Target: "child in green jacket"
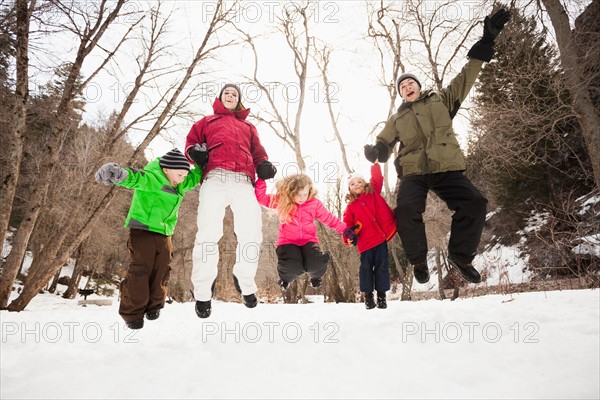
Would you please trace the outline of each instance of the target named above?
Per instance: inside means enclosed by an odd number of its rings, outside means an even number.
[[[117,163],[108,163],[99,168],[95,176],[96,182],[134,189],[133,199],[124,225],[131,230],[128,245],[131,261],[127,274],[120,286],[120,302],[119,313],[130,329],[141,329],[144,324],[144,313],[148,320],[154,320],[158,318],[165,302],[169,277],[172,248],[171,238],[177,222],[179,209],[185,193],[195,187],[201,181],[202,171],[196,166],[191,168],[188,159],[177,149],[173,149],[164,155],[150,162],[141,170],[130,168],[121,168]]]

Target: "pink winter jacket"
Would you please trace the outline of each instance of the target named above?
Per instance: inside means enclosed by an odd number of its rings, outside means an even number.
[[[296,213],[290,222],[286,223],[280,223],[278,233],[277,247],[287,244],[293,244],[298,246],[302,246],[310,242],[318,243],[316,220],[342,234],[347,227],[343,222],[327,210],[320,200],[313,198],[301,204],[297,204]],[[269,208],[277,208],[278,195],[266,195],[266,182],[261,179],[256,180],[255,193],[259,204]]]

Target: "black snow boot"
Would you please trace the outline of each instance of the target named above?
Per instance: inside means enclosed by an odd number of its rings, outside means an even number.
[[[474,283],[481,283],[481,277],[477,270],[470,263],[466,264],[459,263],[455,261],[448,257],[448,261],[451,266],[458,270],[462,277],[469,282]]]
[[[375,308],[376,306],[373,293],[371,292],[365,292],[365,306],[367,310]]]
[[[243,304],[248,308],[253,308],[257,306],[258,302],[257,298],[255,294],[252,294],[248,295],[244,295],[242,296]]]
[[[137,320],[126,322],[126,324],[129,329],[136,330],[143,328],[144,324],[144,320],[142,319],[138,319],[140,320]]]
[[[211,314],[211,300],[207,300],[209,301],[196,301],[195,308],[196,313],[199,318],[208,318]]]
[[[421,284],[427,283],[429,280],[430,276],[427,264],[425,263],[418,263],[414,265],[414,276],[417,282]]]
[[[378,290],[377,295],[377,308],[384,309],[388,308],[387,307],[386,294],[386,292],[379,292]]]
[[[146,318],[149,320],[155,320],[159,318],[160,314],[160,309],[155,309],[157,310],[154,310],[146,312]]]

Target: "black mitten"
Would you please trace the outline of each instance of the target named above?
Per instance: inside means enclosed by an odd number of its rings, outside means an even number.
[[[510,12],[504,9],[500,9],[495,13],[491,16],[487,16],[484,20],[484,30],[481,42],[488,44],[493,45],[496,38],[501,31],[504,27],[506,23],[510,20],[511,16]]]
[[[365,157],[369,162],[374,163],[376,162],[378,157],[378,153],[376,149],[373,145],[365,145],[364,148],[364,153]]]
[[[344,232],[343,233],[344,238],[346,238],[349,243],[353,245],[356,245],[358,240],[358,235],[350,228],[346,228]]]
[[[467,55],[470,58],[474,58],[486,62],[490,62],[495,52],[495,51],[492,45],[488,43],[484,43],[481,39],[480,41],[476,42],[469,51]]]
[[[277,170],[273,164],[267,160],[264,160],[257,165],[256,169],[258,178],[265,180],[273,178],[276,174]]]
[[[388,145],[381,141],[377,141],[374,147],[377,152],[379,162],[384,163],[389,159],[390,153],[390,149]]]
[[[197,164],[200,169],[204,170],[208,162],[209,153],[205,143],[201,144],[196,144],[188,149],[188,155],[193,162]]]

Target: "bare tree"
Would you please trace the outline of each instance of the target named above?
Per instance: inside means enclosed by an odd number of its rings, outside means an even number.
[[[21,311],[39,291],[56,270],[60,268],[81,243],[90,233],[95,223],[114,197],[117,190],[112,186],[95,204],[87,204],[88,208],[83,217],[76,217],[74,212],[66,225],[74,229],[65,229],[53,236],[40,255],[33,261],[26,284],[20,296],[9,305],[8,309],[12,311]],[[223,7],[223,3],[219,2],[200,45],[194,57],[168,98],[163,99],[165,103],[162,108],[144,140],[129,156],[128,165],[139,162],[148,144],[161,132],[177,110],[181,108],[187,97],[181,100],[180,96],[183,92],[197,67],[217,50],[233,43],[211,43],[217,31],[230,23],[232,16],[232,8],[227,9]],[[98,186],[93,183],[93,170],[88,179],[88,188],[98,194]],[[118,128],[114,127],[113,132],[117,132]],[[139,71],[143,76],[143,68]]]
[[[453,71],[453,66],[472,30],[480,22],[476,20],[466,21],[461,18],[450,18],[448,14],[448,8],[456,6],[454,0],[436,4],[434,9],[428,12],[427,0],[408,0],[405,10],[406,22],[412,28],[416,27],[418,31],[418,36],[408,40],[419,49],[423,48],[427,56],[426,62],[416,58],[413,64],[432,80],[437,90],[442,89],[447,78]]]
[[[49,140],[47,144],[47,160],[38,178],[39,186],[28,201],[26,217],[15,234],[11,251],[4,266],[2,280],[0,284],[0,309],[6,306],[13,282],[23,260],[28,242],[36,223],[51,181],[50,177],[57,159],[61,143],[68,132],[65,128],[64,119],[70,109],[72,101],[82,88],[78,87],[77,83],[83,63],[87,57],[98,44],[112,22],[117,18],[125,0],[119,0],[111,10],[104,0],[100,6],[97,15],[83,15],[85,22],[84,28],[78,32],[79,44],[75,60],[71,65],[68,76],[65,82],[62,97],[56,110],[54,123],[49,134]],[[76,8],[71,9],[57,0],[57,7],[65,12],[66,17],[79,12]]]
[[[405,72],[405,66],[402,60],[404,45],[406,39],[401,32],[401,27],[403,24],[403,14],[391,4],[387,4],[381,0],[377,9],[372,8],[371,4],[367,3],[368,20],[367,35],[372,40],[379,55],[379,61],[380,72],[379,77],[380,85],[386,88],[389,96],[388,110],[386,120],[394,113],[397,96],[396,82],[401,73]],[[390,197],[392,192],[388,182],[388,164],[384,164],[384,184],[386,197]],[[376,131],[381,124],[385,123],[385,119],[374,126],[369,136]],[[386,67],[391,60],[391,75]],[[395,149],[392,158],[397,157],[397,152]]]
[[[32,12],[35,7],[35,0],[18,0],[15,2],[16,14],[16,75],[15,98],[9,135],[3,145],[7,150],[1,152],[6,155],[2,162],[2,168],[0,172],[0,209],[0,243],[4,243],[5,235],[7,230],[20,171],[19,168],[22,157],[26,120],[27,106],[29,98],[28,80],[29,68],[28,46],[29,40],[29,25]],[[0,294],[3,288],[0,284]]]
[[[343,163],[347,174],[350,174],[354,169],[350,167],[347,156],[344,142],[339,131],[337,123],[338,119],[334,114],[333,107],[332,109],[333,100],[331,92],[331,83],[329,80],[328,70],[332,49],[332,48],[325,44],[319,49],[315,43],[313,57],[321,74],[323,80],[325,95],[325,101],[328,108],[328,112],[334,135],[339,145]]]
[[[279,138],[294,151],[296,161],[301,171],[305,171],[306,167],[301,148],[301,124],[306,94],[306,89],[308,66],[313,46],[313,39],[309,34],[309,24],[314,8],[312,1],[307,1],[300,4],[292,3],[285,7],[283,17],[278,17],[278,30],[285,38],[288,48],[292,51],[294,66],[294,71],[298,81],[299,95],[295,110],[290,110],[290,103],[287,104],[284,110],[276,103],[272,92],[273,88],[281,84],[272,85],[262,81],[259,77],[259,60],[253,36],[239,30],[252,50],[254,57],[254,71],[252,77],[246,77],[257,86],[266,97],[271,110],[265,112],[267,117],[257,113],[256,118],[268,125]]]
[[[592,161],[592,168],[596,187],[600,189],[600,119],[592,101],[582,66],[577,53],[578,46],[570,27],[569,18],[563,5],[559,0],[541,0],[545,7],[554,28],[556,39],[560,53],[561,64],[565,72],[565,79],[568,83],[567,88],[572,98],[572,103],[583,133],[588,153]]]

